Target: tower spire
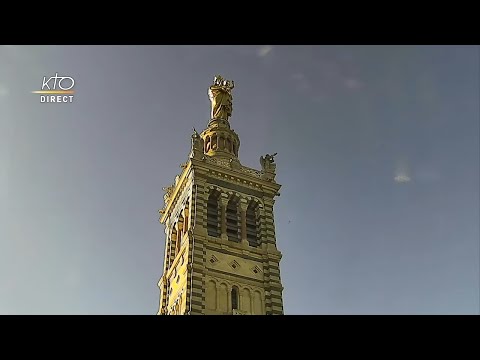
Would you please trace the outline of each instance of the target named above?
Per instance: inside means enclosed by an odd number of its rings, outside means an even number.
[[[160,222],[165,225],[165,248],[163,274],[158,284],[160,291],[158,314],[173,314],[272,315],[283,314],[282,286],[279,265],[282,255],[276,245],[273,205],[281,185],[275,181],[276,165],[274,159],[276,153],[260,157],[261,171],[241,165],[238,157],[239,137],[230,127],[229,119],[232,113],[232,96],[233,82],[216,75],[208,91],[212,106],[210,119],[206,129],[199,133],[194,127],[191,137],[191,150],[188,161],[180,166],[183,170],[172,185],[165,188],[164,207],[161,211]]]
[[[233,159],[234,160],[238,159],[238,153],[240,142],[238,135],[230,128],[229,118],[231,117],[233,109],[233,100],[232,91],[234,87],[234,81],[225,79],[220,75],[214,76],[213,84],[209,87],[208,94],[211,104],[211,108],[210,119],[206,128],[200,135],[204,143],[204,153],[210,156],[215,156]]]

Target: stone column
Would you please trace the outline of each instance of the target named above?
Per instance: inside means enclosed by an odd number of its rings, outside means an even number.
[[[228,314],[231,314],[232,312],[231,294],[232,288],[233,287],[229,286],[227,288],[227,310]]]
[[[261,246],[266,248],[266,243],[264,239],[266,239],[267,235],[266,230],[265,215],[266,217],[264,206],[262,202],[261,204],[260,202],[258,212],[259,210],[259,216],[258,227],[260,227],[256,230],[259,232],[260,237],[259,241]]]
[[[216,298],[215,311],[217,311],[218,313],[220,306],[219,308],[220,296],[220,285],[217,283],[215,283],[216,293]]]
[[[244,245],[248,246],[247,234],[246,219],[246,212],[248,207],[248,203],[247,200],[242,198],[239,205],[240,206],[241,218],[241,243]]]
[[[165,234],[166,244],[164,252],[164,264],[163,269],[167,269],[169,265],[170,254],[170,250],[171,244],[170,245],[171,237],[169,236],[170,234],[170,229],[169,224],[165,226]]]
[[[174,230],[176,231],[172,231],[171,236],[171,240],[169,246],[170,246],[169,253],[170,251],[169,262],[169,269],[172,264],[176,254],[176,252],[178,237],[177,229]]]
[[[226,215],[226,209],[229,201],[228,196],[228,194],[226,194],[222,193],[220,198],[221,210],[221,238],[224,240],[228,240],[227,230]]]

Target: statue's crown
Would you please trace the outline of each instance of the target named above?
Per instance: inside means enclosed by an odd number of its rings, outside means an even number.
[[[234,88],[234,82],[231,80],[224,79],[222,76],[218,75],[214,77],[213,85],[222,87],[226,89],[230,90]]]

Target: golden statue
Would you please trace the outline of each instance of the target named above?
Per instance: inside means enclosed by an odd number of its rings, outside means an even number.
[[[208,92],[211,103],[211,119],[214,120],[220,120],[218,119],[227,120],[232,114],[233,107],[232,102],[232,93],[231,91],[234,87],[234,82],[229,80],[224,79],[220,75],[216,75],[214,79],[213,85],[211,85]]]

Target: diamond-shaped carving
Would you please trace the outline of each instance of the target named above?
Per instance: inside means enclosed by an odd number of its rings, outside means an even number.
[[[253,273],[258,274],[262,273],[262,270],[257,266],[255,266],[251,269]]]
[[[235,270],[239,268],[240,266],[237,261],[233,260],[229,265]]]
[[[209,260],[209,262],[212,264],[216,264],[214,263],[218,262],[218,260],[213,254]]]

